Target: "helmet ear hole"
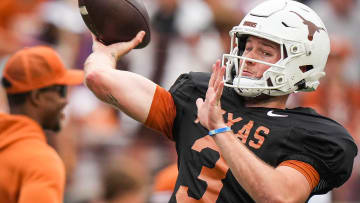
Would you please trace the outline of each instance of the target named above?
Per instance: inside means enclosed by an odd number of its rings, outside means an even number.
[[[287,50],[285,44],[283,46],[283,52],[284,58],[285,60],[288,56]]]
[[[269,87],[273,87],[273,82],[272,84],[271,78],[268,78],[267,80],[267,84]]]
[[[299,66],[299,69],[304,73],[313,69],[313,65],[302,65],[304,66]]]
[[[299,91],[305,89],[306,89],[306,82],[304,78],[303,80],[302,80],[295,84],[295,86],[299,87],[296,89]]]

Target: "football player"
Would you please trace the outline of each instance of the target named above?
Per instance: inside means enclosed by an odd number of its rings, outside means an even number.
[[[113,105],[145,125],[161,132],[175,142],[178,155],[178,177],[170,202],[306,202],[313,194],[322,194],[342,185],[350,176],[357,149],[352,138],[344,128],[336,122],[320,115],[310,108],[301,108],[287,109],[285,105],[290,93],[301,91],[312,91],[316,89],[322,76],[329,52],[329,37],[323,22],[311,8],[292,0],[271,0],[262,3],[249,12],[240,23],[231,30],[231,51],[213,65],[213,73],[190,73],[181,75],[168,91],[139,75],[129,72],[114,69],[116,60],[140,43],[145,33],[141,31],[132,41],[105,46],[94,40],[93,52],[88,58],[85,64],[87,86],[101,100]]]

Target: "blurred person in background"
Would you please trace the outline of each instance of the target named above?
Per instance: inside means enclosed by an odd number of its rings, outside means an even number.
[[[360,41],[358,37],[360,32],[360,28],[359,24],[360,20],[360,2],[357,0],[314,0],[309,2],[310,7],[312,7],[319,15],[323,19],[327,19],[325,25],[328,30],[329,34],[341,36],[345,37],[351,42],[353,49],[353,54],[350,56],[348,58],[341,74],[345,76],[347,81],[354,83],[359,83],[360,79],[360,57],[358,57],[360,53]]]
[[[140,31],[132,41],[105,46],[94,39],[93,52],[88,58],[85,64],[87,87],[101,100],[114,106],[150,128],[160,131],[170,139],[175,140],[178,157],[178,177],[170,202],[198,201],[203,202],[304,202],[314,194],[322,194],[342,185],[349,177],[352,170],[353,160],[357,153],[357,148],[352,138],[344,128],[332,120],[321,116],[311,109],[306,108],[284,109],[289,94],[295,91],[311,91],[316,89],[322,76],[330,48],[328,35],[323,23],[314,11],[302,4],[292,1],[273,0],[262,3],[248,13],[239,25],[233,28],[230,54],[225,54],[223,63],[226,67],[220,67],[219,59],[213,66],[213,74],[195,72],[181,75],[168,91],[140,75],[126,71],[115,70],[116,60],[131,50],[142,41],[145,33]],[[226,89],[223,79],[225,72]]]
[[[86,27],[82,19],[78,9],[78,0],[55,0],[50,1],[46,1],[39,6],[39,14],[42,24],[41,29],[37,35],[37,44],[46,44],[55,48],[62,58],[65,64],[65,65],[79,69],[82,65],[91,50],[91,36],[86,32]]]
[[[245,7],[247,7],[248,1],[244,0],[226,0],[222,1],[212,0],[205,0],[211,10],[213,14],[214,22],[216,28],[219,33],[221,38],[221,42],[224,52],[228,52],[230,50],[229,43],[228,43],[230,39],[229,32],[232,28],[240,22],[244,15],[247,11],[246,11]]]
[[[39,31],[37,12],[39,5],[48,0],[1,0],[0,3],[0,58],[17,50],[28,44],[32,33],[35,30]]]
[[[24,48],[12,55],[5,65],[2,76],[2,85],[6,92],[9,106],[10,114],[0,114],[0,196],[0,202],[14,203],[17,202],[58,203],[63,202],[63,195],[65,183],[65,169],[62,161],[54,149],[48,143],[52,136],[50,132],[47,133],[44,131],[59,132],[61,128],[60,122],[63,118],[63,110],[67,103],[66,90],[68,85],[77,85],[82,83],[84,75],[83,71],[67,70],[58,55],[52,48],[43,46],[35,46],[37,47]]]
[[[123,157],[120,156],[109,160],[107,167],[104,171],[102,176],[103,194],[103,201],[107,203],[144,203],[148,202],[149,197],[150,193],[150,174],[146,167],[137,160]]]
[[[73,67],[81,67],[85,59],[83,55],[88,55],[91,49],[91,36],[87,33],[85,34],[86,27],[78,11],[77,0],[1,0],[0,5],[0,59],[5,56],[25,46],[45,45],[53,47],[61,56],[66,66]],[[86,48],[86,44],[90,45]]]

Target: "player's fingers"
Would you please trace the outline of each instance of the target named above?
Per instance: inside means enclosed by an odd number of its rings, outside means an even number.
[[[214,85],[215,77],[215,64],[213,64],[212,67],[212,73],[210,78],[208,87],[212,87]]]
[[[210,103],[214,100],[214,96],[216,95],[214,88],[215,87],[208,87],[206,94],[204,103],[207,103],[210,104],[208,103],[212,104]]]
[[[202,98],[198,98],[196,101],[196,105],[199,110],[204,103],[203,99]]]
[[[225,66],[223,66],[222,68],[221,66],[219,78],[220,78],[219,84],[217,89],[216,91],[217,99],[219,102],[222,95],[224,86],[223,76],[224,78],[225,70]]]
[[[217,60],[215,66],[216,72],[215,70],[216,75],[214,85],[215,91],[217,91],[219,85],[223,78],[221,74],[220,61],[221,60]]]
[[[145,37],[145,33],[144,31],[140,31],[131,41],[125,42],[121,42],[110,45],[115,52],[114,56],[115,55],[117,59],[122,56],[126,54],[136,47],[136,46],[142,42],[144,35]]]
[[[223,65],[220,69],[220,76],[219,77],[222,82],[224,79],[225,74],[226,70],[226,67],[224,66]]]
[[[129,46],[131,46],[128,48],[132,49],[136,47],[137,45],[141,43],[146,33],[143,31],[139,31],[141,32],[138,32],[136,36],[129,42]]]
[[[216,97],[215,95],[217,103],[219,105],[222,94],[223,93],[224,83],[222,80],[219,85],[218,90],[216,92]]]
[[[91,35],[93,41],[97,41],[96,37],[92,32]]]
[[[136,39],[132,39],[136,41],[134,42],[136,45],[136,46],[142,42],[144,38],[145,34],[146,35],[145,31],[142,31],[138,32],[135,38]]]
[[[209,83],[209,87],[213,87],[214,86],[218,76],[219,72],[218,67],[220,63],[220,60],[217,60],[215,64],[212,65],[212,72],[211,77]]]
[[[100,42],[98,41],[95,35],[91,33],[92,41],[93,42],[92,49],[94,51],[98,49],[98,47],[105,46]]]

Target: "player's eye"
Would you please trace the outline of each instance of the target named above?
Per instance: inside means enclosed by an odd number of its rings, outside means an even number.
[[[245,51],[243,52],[250,52],[252,49],[252,47],[245,47]]]
[[[270,57],[274,55],[272,54],[271,51],[263,49],[260,49],[261,54],[266,57]]]
[[[264,51],[263,54],[264,56],[268,56],[269,57],[273,55],[268,52]]]

